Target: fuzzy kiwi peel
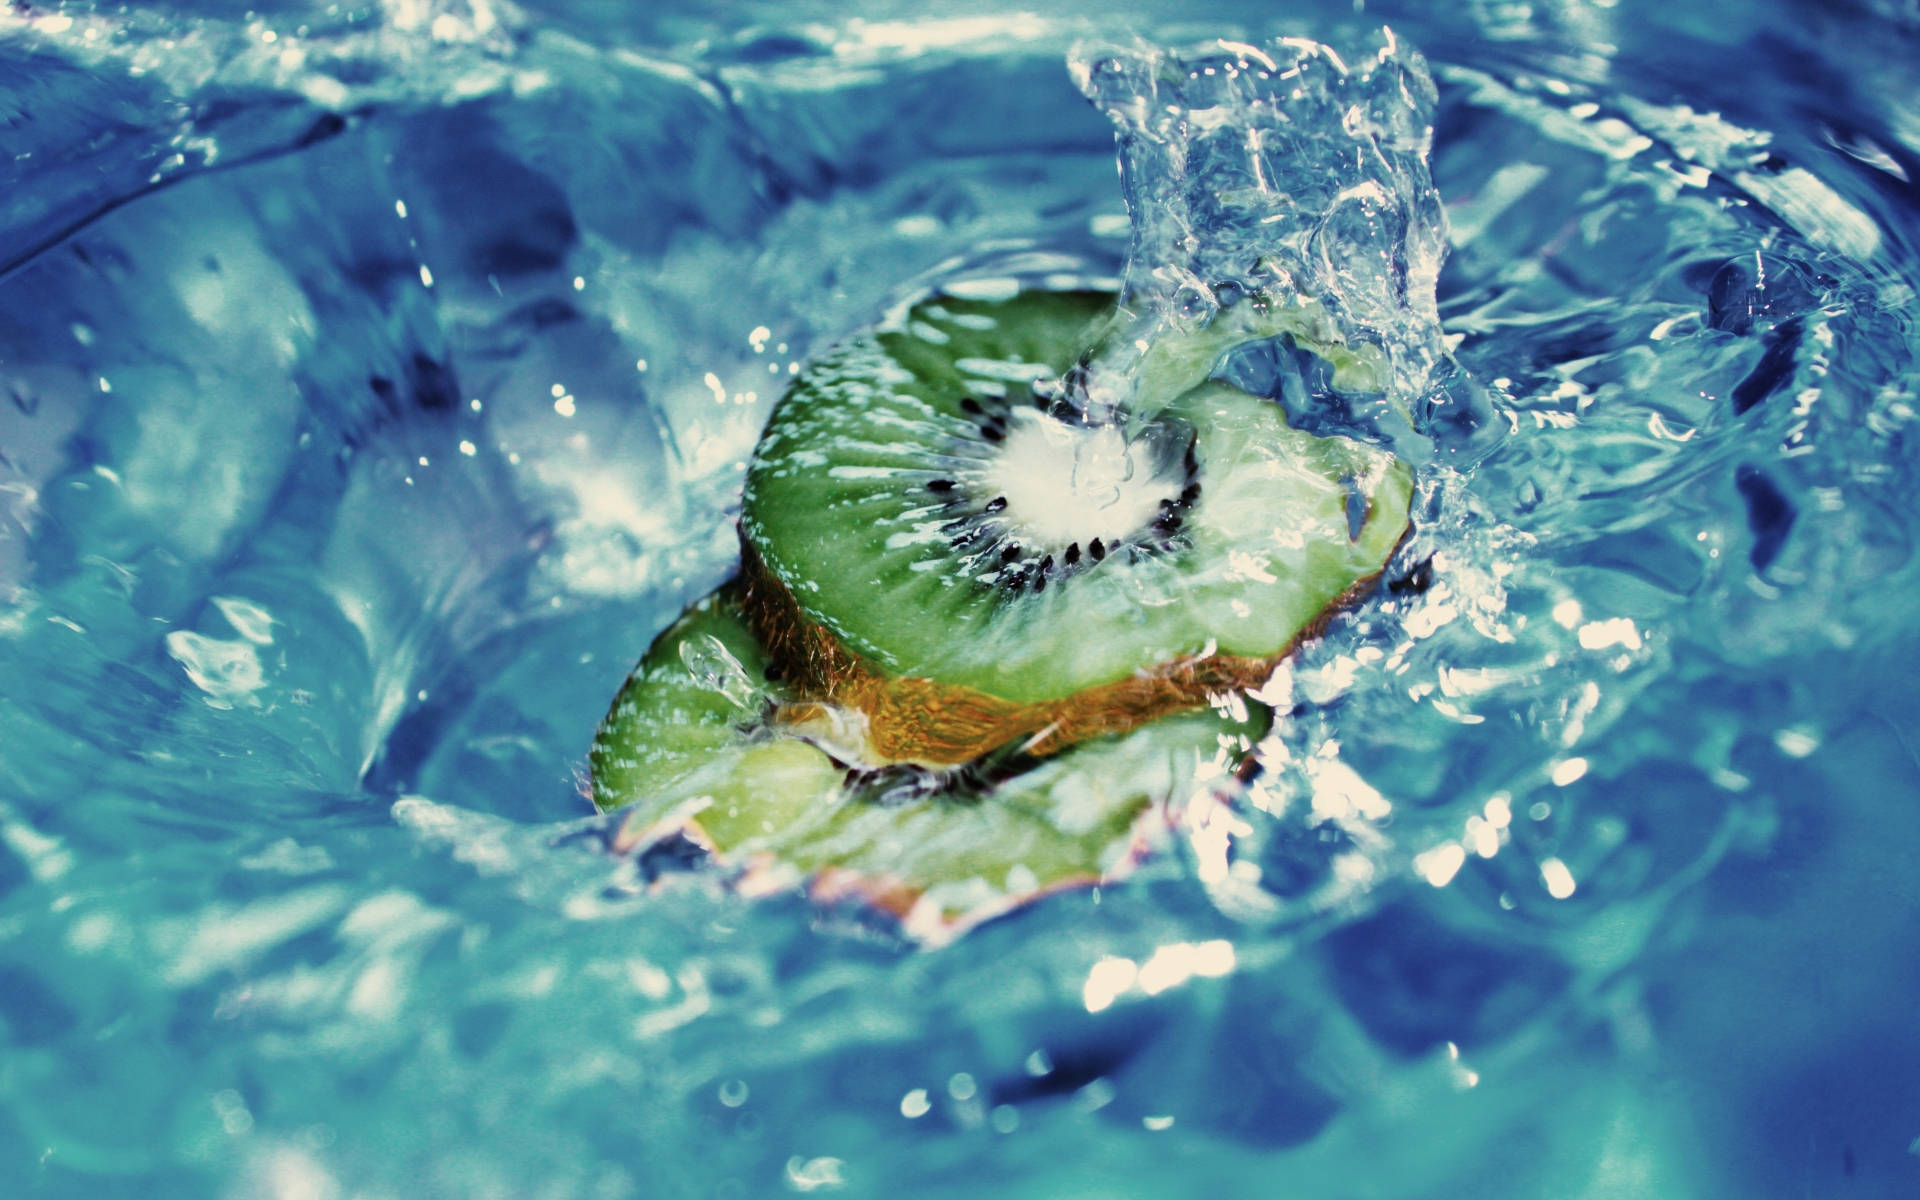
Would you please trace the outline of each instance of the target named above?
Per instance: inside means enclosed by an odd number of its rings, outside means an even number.
[[[875,750],[893,760],[955,764],[1022,737],[1043,754],[1204,703],[1211,692],[1258,685],[1284,656],[1378,575],[1407,530],[1411,472],[1385,448],[1290,429],[1279,405],[1208,379],[1223,354],[1241,343],[1285,334],[1331,363],[1336,388],[1376,389],[1383,374],[1375,356],[1343,346],[1319,307],[1239,304],[1199,331],[1130,342],[1107,294],[1024,292],[997,302],[937,297],[914,307],[892,326],[839,344],[801,374],[775,411],[750,468],[742,521],[748,613],[756,635],[791,667],[797,694],[866,713]],[[1074,396],[1074,380],[1118,357],[1131,374],[1121,413],[1088,414],[1109,387],[1097,379]]]
[[[1045,893],[1122,874],[1136,861],[1153,825],[1205,784],[1200,777],[1224,776],[1245,759],[1269,718],[1256,704],[1241,718],[1206,709],[1176,714],[1118,736],[1093,738],[1044,761],[1020,754],[1016,746],[952,772],[864,768],[857,761],[861,715],[849,713],[834,737],[812,740],[820,721],[817,705],[795,705],[780,673],[750,635],[737,584],[702,600],[657,639],[615,700],[591,752],[595,804],[604,809],[627,808],[615,845],[629,850],[675,835],[686,837],[765,887],[806,879],[822,899],[853,896],[897,916],[911,935],[932,943]]]

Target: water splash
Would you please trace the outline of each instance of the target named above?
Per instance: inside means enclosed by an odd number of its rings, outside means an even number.
[[[1081,44],[1069,60],[1075,83],[1115,123],[1132,238],[1124,298],[1141,322],[1125,334],[1143,360],[1156,337],[1177,343],[1240,326],[1244,303],[1318,306],[1341,341],[1386,363],[1371,390],[1336,387],[1334,365],[1287,337],[1234,352],[1219,369],[1233,383],[1278,401],[1299,428],[1384,442],[1432,467],[1436,450],[1473,449],[1427,472],[1413,538],[1382,595],[1340,633],[1287,665],[1258,697],[1284,714],[1260,751],[1264,777],[1222,805],[1200,805],[1186,823],[1195,871],[1224,913],[1275,925],[1373,910],[1413,878],[1466,892],[1533,919],[1534,897],[1558,920],[1614,919],[1637,903],[1651,913],[1719,858],[1738,808],[1718,782],[1698,824],[1666,823],[1658,870],[1617,854],[1623,823],[1636,818],[1611,785],[1639,769],[1617,739],[1634,706],[1671,705],[1673,647],[1689,634],[1678,606],[1583,607],[1556,576],[1582,559],[1550,541],[1593,524],[1597,509],[1561,527],[1489,504],[1485,489],[1517,455],[1495,449],[1515,424],[1514,400],[1479,390],[1450,355],[1435,296],[1449,228],[1428,163],[1437,95],[1421,56],[1386,30],[1360,54],[1299,38],[1254,45],[1222,40],[1184,49]],[[1758,253],[1714,274],[1705,292],[1708,323],[1716,333],[1766,332],[1785,366],[1755,368],[1767,382],[1732,389],[1736,417],[1788,382],[1804,313],[1817,303],[1809,274]],[[1791,502],[1755,467],[1738,472],[1759,573],[1781,557],[1793,521]],[[1506,762],[1490,761],[1470,727],[1517,716],[1526,731]],[[1688,770],[1723,781],[1729,746],[1703,730]],[[1587,419],[1597,427],[1628,418],[1630,394]],[[1604,466],[1582,493],[1606,496]]]
[[[729,474],[788,366],[880,307],[901,279],[950,277],[994,246],[1110,275],[1122,249],[1104,128],[1062,86],[1052,39],[1022,58],[983,42],[958,60],[870,23],[840,40],[773,25],[687,51],[677,74],[636,61],[597,8],[591,47],[548,21],[498,56],[389,40],[352,5],[351,107],[396,100],[299,154],[209,173],[189,145],[175,185],[115,209],[69,254],[0,281],[9,327],[0,434],[0,612],[0,899],[0,1019],[11,1042],[0,1148],[46,1194],[95,1194],[132,1181],[193,1194],[750,1194],[839,1170],[851,1192],[940,1188],[1020,1154],[1029,1192],[1069,1192],[1101,1160],[1143,1194],[1237,1188],[1281,1168],[1307,1193],[1762,1194],[1846,1142],[1855,1188],[1887,1193],[1910,1172],[1895,1014],[1911,989],[1912,735],[1915,351],[1904,179],[1852,155],[1871,131],[1907,166],[1916,140],[1902,42],[1782,6],[1554,3],[1527,7],[1474,5],[1405,17],[1442,76],[1438,170],[1453,222],[1444,343],[1495,390],[1505,441],[1421,503],[1421,532],[1383,595],[1263,690],[1288,716],[1249,804],[1222,814],[1219,908],[1251,866],[1280,920],[1228,926],[1172,860],[1099,897],[1063,897],[934,955],[898,956],[839,915],[692,886],[657,891],[565,812],[564,768],[647,634],[722,571]],[[244,53],[207,89],[183,75],[129,109],[172,123],[177,90],[230,165],[251,145],[293,145],[317,115],[308,85],[265,76],[290,36],[142,13],[83,15],[25,78],[48,86],[4,201],[9,247],[28,254],[55,218],[133,195],[180,147],[144,126],[106,151],[111,170],[41,158],[113,83],[149,95],[120,65],[182,63],[197,29]],[[367,377],[409,362],[355,245],[446,323],[444,349],[486,411],[346,422]],[[196,307],[170,280],[279,211],[257,237],[327,324],[299,359],[223,353],[284,304]],[[582,232],[550,270],[570,307],[532,307],[533,274],[488,283],[479,255],[493,228],[454,200],[480,194],[518,228],[541,211],[492,164],[524,164],[548,177]],[[226,461],[252,463],[247,504],[188,507],[133,467],[237,410]],[[214,708],[164,640],[170,630],[257,647],[260,702]],[[377,702],[400,683],[435,720],[401,720],[420,765],[360,776]],[[466,531],[539,567],[518,600],[472,604]],[[632,529],[634,568],[585,573],[565,551],[574,514]],[[382,640],[375,646],[340,612],[309,536],[361,570]],[[142,360],[190,364],[220,384],[198,405],[121,377]],[[281,472],[278,424],[298,390],[316,443]],[[1228,940],[1234,969],[1150,992]],[[1872,62],[1798,53],[1823,28],[1843,32]],[[503,495],[538,521],[474,519],[477,494]],[[1759,130],[1752,149],[1720,137],[1709,106]],[[465,61],[501,83],[488,97],[449,87]],[[1714,22],[1713,45],[1671,37],[1673,22]],[[644,450],[659,417],[681,457]],[[178,566],[183,533],[218,557]],[[467,463],[478,490],[429,482]],[[1740,73],[1697,70],[1738,45]],[[375,445],[340,459],[338,426]]]
[[[1181,331],[1201,327],[1247,294],[1322,304],[1350,344],[1378,347],[1390,364],[1389,392],[1407,402],[1426,394],[1445,356],[1434,290],[1446,248],[1447,222],[1428,166],[1436,90],[1420,53],[1383,30],[1376,45],[1349,59],[1328,46],[1297,37],[1260,44],[1221,40],[1184,50],[1083,42],[1069,58],[1075,84],[1117,125],[1121,168],[1133,235],[1124,295],[1127,304]]]
[[[1255,45],[1222,39],[1183,49],[1083,42],[1068,57],[1075,85],[1113,121],[1132,235],[1122,301],[1137,319],[1105,353],[1108,375],[1144,398],[1158,388],[1152,356],[1173,347],[1232,345],[1231,331],[1258,328],[1246,310],[1298,312],[1301,331],[1249,342],[1217,361],[1216,373],[1245,390],[1274,399],[1297,429],[1384,443],[1416,463],[1431,463],[1440,421],[1415,421],[1454,394],[1473,395],[1447,353],[1435,295],[1449,229],[1429,164],[1437,92],[1420,54],[1384,30],[1358,54],[1296,37]],[[1337,911],[1359,912],[1409,870],[1386,826],[1396,806],[1419,800],[1385,779],[1391,798],[1369,781],[1380,763],[1342,751],[1338,724],[1328,714],[1362,696],[1398,696],[1385,677],[1419,643],[1464,614],[1453,654],[1472,662],[1483,641],[1499,642],[1503,595],[1478,560],[1504,553],[1454,527],[1459,493],[1429,478],[1416,540],[1429,577],[1434,546],[1451,549],[1449,579],[1406,584],[1362,618],[1358,646],[1344,633],[1345,650],[1311,649],[1254,696],[1283,715],[1259,751],[1263,778],[1234,794],[1196,802],[1185,823],[1194,870],[1221,911],[1239,920],[1287,924]],[[1322,355],[1342,343],[1355,357],[1342,365]]]

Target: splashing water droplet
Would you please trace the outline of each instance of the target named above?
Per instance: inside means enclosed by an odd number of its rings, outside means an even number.
[[[1262,46],[1219,40],[1179,51],[1145,45],[1079,45],[1069,62],[1076,84],[1116,124],[1133,239],[1125,288],[1128,303],[1178,329],[1191,329],[1249,293],[1282,300],[1305,299],[1324,305],[1350,344],[1377,346],[1391,363],[1390,391],[1407,400],[1422,396],[1445,357],[1434,290],[1446,246],[1446,219],[1428,167],[1436,91],[1421,56],[1383,31],[1377,45],[1351,57],[1306,39],[1284,39]]]
[[[688,672],[706,687],[716,691],[743,711],[754,712],[765,698],[764,690],[754,683],[745,668],[720,640],[709,634],[691,639],[681,647],[681,659]]]

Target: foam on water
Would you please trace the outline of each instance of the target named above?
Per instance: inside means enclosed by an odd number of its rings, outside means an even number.
[[[1900,7],[1543,2],[1392,14],[1393,39],[1368,41],[1344,0],[1276,21],[1265,7],[1130,6],[1125,26],[1184,51],[1134,44],[1107,5],[1056,18],[749,6],[730,30],[698,6],[433,4],[10,9],[0,34],[0,940],[0,1177],[39,1195],[685,1195],[1262,1191],[1370,1196],[1909,1195],[1918,1176],[1910,864],[1920,850],[1915,533],[1914,27]],[[1056,898],[930,955],[909,952],[861,913],[737,895],[664,857],[616,858],[574,781],[595,721],[653,632],[733,567],[733,507],[758,426],[799,360],[932,285],[1113,278],[1173,323],[1206,318],[1223,282],[1272,283],[1276,271],[1383,352],[1428,444],[1414,531],[1378,594],[1260,690],[1280,716],[1245,796],[1194,812],[1177,848],[1123,886]],[[1290,411],[1329,400],[1307,371],[1261,362]],[[1265,90],[1297,69],[1303,109]],[[1126,221],[1107,114],[1122,128]]]

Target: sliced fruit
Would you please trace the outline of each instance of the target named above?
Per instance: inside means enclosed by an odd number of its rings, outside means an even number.
[[[639,797],[666,793],[688,778],[712,774],[716,757],[742,748],[742,731],[760,725],[768,702],[765,692],[766,657],[740,618],[736,593],[726,587],[694,603],[676,622],[659,635],[624,684],[597,731],[588,757],[596,805],[603,810],[628,804]]]
[[[1338,345],[1318,309],[1261,310],[1141,352],[1136,380],[1178,394],[1136,394],[1112,409],[1101,384],[1076,392],[1070,367],[1111,298],[1094,293],[1024,293],[999,303],[935,299],[910,310],[900,329],[853,338],[804,371],[776,409],[750,470],[742,521],[749,616],[767,649],[790,663],[799,693],[867,713],[876,750],[899,761],[960,762],[1027,735],[1042,754],[1197,704],[1222,687],[1256,686],[1304,635],[1382,569],[1407,529],[1412,475],[1387,449],[1343,438],[1320,438],[1289,428],[1279,405],[1205,378],[1222,352],[1253,337],[1283,335],[1335,362],[1335,381],[1372,386],[1372,361]]]
[[[674,835],[685,836],[765,886],[808,878],[820,897],[854,896],[896,915],[915,937],[933,941],[1054,889],[1114,877],[1134,862],[1151,823],[1239,765],[1265,727],[1264,709],[1238,721],[1208,709],[1176,715],[1116,737],[1094,739],[1040,762],[1010,750],[947,772],[873,766],[858,760],[860,717],[827,723],[815,705],[791,706],[781,682],[767,679],[768,660],[753,647],[736,591],[730,587],[701,602],[657,640],[603,722],[592,753],[594,800],[603,808],[630,807],[616,844],[631,849]],[[810,727],[830,730],[831,751],[799,732]]]

